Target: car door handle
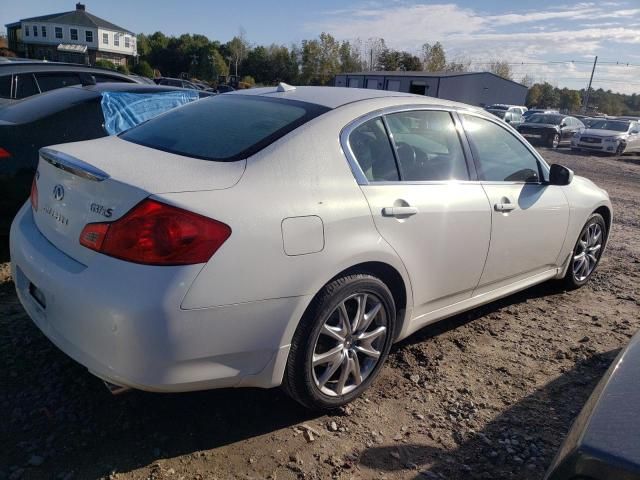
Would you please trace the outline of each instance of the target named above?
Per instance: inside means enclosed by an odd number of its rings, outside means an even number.
[[[382,210],[382,215],[388,217],[412,216],[418,213],[418,209],[416,207],[408,206],[400,206],[396,207],[384,207]]]
[[[516,208],[515,205],[507,202],[505,203],[497,203],[494,205],[494,209],[499,212],[507,212],[512,211]]]

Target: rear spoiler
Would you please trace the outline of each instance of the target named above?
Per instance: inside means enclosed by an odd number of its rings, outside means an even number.
[[[55,167],[68,172],[79,177],[98,182],[104,181],[110,177],[107,173],[83,161],[65,153],[49,148],[41,148],[38,153],[42,159]]]

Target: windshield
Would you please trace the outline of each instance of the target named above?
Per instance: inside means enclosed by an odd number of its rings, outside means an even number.
[[[564,117],[560,115],[546,114],[534,114],[528,119],[528,123],[551,124],[555,125],[559,125],[562,121]]]
[[[252,155],[308,121],[329,110],[325,107],[304,102],[247,95],[232,94],[216,96],[182,106],[150,120],[119,135],[122,139],[148,147],[180,155],[215,161],[230,161],[239,160]]]
[[[630,122],[619,121],[603,120],[599,120],[592,123],[588,128],[595,129],[610,130],[622,132],[626,132],[629,128]]]
[[[509,107],[505,105],[492,105],[486,108],[490,111],[493,110],[505,110],[505,111],[509,109]]]

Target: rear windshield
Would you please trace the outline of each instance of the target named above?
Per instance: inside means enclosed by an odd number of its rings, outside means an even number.
[[[328,110],[326,107],[298,101],[232,94],[234,95],[220,95],[189,104],[164,114],[123,133],[120,138],[141,145],[176,154],[213,161],[233,161],[248,157],[272,143],[296,128]]]
[[[561,123],[564,117],[559,115],[539,114],[533,114],[528,120],[529,123],[552,124],[557,125]]]

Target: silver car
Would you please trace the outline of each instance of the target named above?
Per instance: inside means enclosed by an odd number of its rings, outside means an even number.
[[[594,122],[586,129],[575,134],[571,141],[571,150],[582,150],[597,151],[615,155],[640,151],[640,123],[636,121],[616,119],[602,119]]]
[[[279,86],[219,95],[177,108],[116,136],[43,148],[30,199],[13,222],[11,236],[12,267],[19,299],[38,327],[62,350],[115,387],[170,392],[227,387],[285,387],[295,399],[312,408],[333,409],[359,396],[378,375],[392,344],[431,323],[548,280],[560,279],[571,289],[585,285],[594,271],[605,247],[613,216],[607,192],[562,166],[548,164],[513,128],[484,110],[444,100],[381,90]]]

